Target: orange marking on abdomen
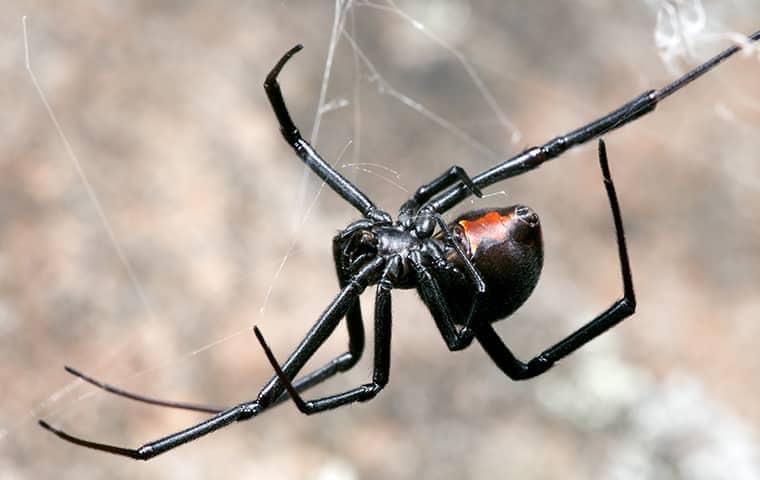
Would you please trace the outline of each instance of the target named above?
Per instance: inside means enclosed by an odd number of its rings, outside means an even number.
[[[482,216],[472,220],[462,220],[458,223],[462,226],[470,246],[470,252],[474,255],[481,243],[485,241],[501,242],[506,241],[508,234],[508,230],[507,225],[512,215],[503,216],[495,211],[491,211]]]

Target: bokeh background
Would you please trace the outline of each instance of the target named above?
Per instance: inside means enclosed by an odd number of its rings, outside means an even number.
[[[660,105],[656,112],[606,137],[623,211],[639,302],[637,315],[537,380],[509,382],[477,347],[451,355],[413,291],[395,294],[392,382],[375,401],[305,418],[290,404],[141,464],[66,444],[35,425],[39,417],[87,438],[133,447],[201,421],[203,415],[147,406],[102,393],[64,373],[65,364],[134,391],[163,398],[227,405],[253,398],[272,373],[249,328],[258,324],[283,359],[336,292],[329,239],[357,214],[331,192],[320,189],[281,139],[261,86],[267,71],[287,48],[300,41],[308,47],[283,71],[282,84],[292,113],[305,134],[313,138],[318,118],[317,148],[384,208],[393,212],[415,187],[456,162],[473,174],[514,153],[595,118],[730,44],[725,34],[760,29],[760,8],[754,0],[688,2],[498,1],[435,0],[354,2],[336,22],[348,35],[334,35],[337,7],[331,2],[64,2],[6,0],[0,8],[0,465],[0,478],[77,478],[456,479],[467,478],[760,479],[760,296],[760,63],[758,55],[738,56]],[[592,144],[576,149],[535,172],[490,188],[491,196],[458,209],[526,202],[541,214],[546,244],[546,270],[532,299],[498,329],[519,355],[530,357],[598,313],[621,293],[613,230]],[[371,373],[371,348],[358,367],[316,391],[335,392],[365,381]],[[63,142],[25,67],[22,19],[26,14],[31,67],[68,143]],[[687,55],[663,63],[654,33],[690,44]],[[342,330],[319,352],[314,365],[342,351],[346,339]],[[321,111],[320,96],[331,40],[337,40]],[[79,175],[69,147],[100,202],[96,205]],[[679,30],[665,28],[668,11],[682,20]]]

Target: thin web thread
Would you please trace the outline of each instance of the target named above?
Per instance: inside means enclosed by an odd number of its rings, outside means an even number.
[[[385,80],[354,40],[354,34],[344,29],[346,12],[350,12],[353,19],[352,2],[336,0],[336,6],[329,46],[311,140],[316,143],[323,114],[328,112],[332,105],[326,101],[326,93],[333,65],[334,55],[339,35],[343,36],[352,47],[354,58],[354,71],[359,72],[359,63],[363,64],[370,73],[380,92],[388,95],[421,114],[485,155],[498,156],[499,154],[471,137],[462,130],[429,110],[414,99],[399,92]],[[138,292],[147,311],[155,317],[145,294],[118,242],[100,203],[67,139],[42,91],[30,66],[26,26],[26,17],[23,22],[27,70],[65,146],[67,153],[72,159],[99,214],[110,239]],[[242,334],[247,334],[251,330],[247,327],[225,337],[210,342],[169,362],[165,362],[127,377],[132,378],[152,371],[164,369],[182,360],[214,347]],[[263,314],[273,289],[298,240],[297,232],[271,281],[260,310]],[[386,5],[380,5],[369,2],[360,2],[353,5],[383,9],[398,15],[415,27],[423,25],[396,7],[395,3],[391,1]],[[465,66],[465,70],[470,74],[472,68],[462,54],[423,28],[418,30],[449,51]],[[298,232],[302,230],[324,188],[323,182],[297,225]],[[70,391],[79,381],[74,381],[53,394],[41,407],[55,402]],[[378,165],[364,162],[355,162],[343,166],[351,168],[362,168],[367,166],[382,167]],[[358,106],[359,95],[357,91],[360,83],[355,78],[354,109]],[[492,97],[485,88],[478,87],[484,98]],[[473,79],[475,85],[484,86],[477,75]],[[504,195],[504,192],[495,192],[487,195]],[[356,120],[357,131],[360,126]],[[306,169],[305,177],[310,173]],[[301,190],[305,196],[305,187]],[[494,102],[493,109],[498,107]]]
[[[26,16],[22,16],[21,20],[24,46],[24,56],[25,68],[50,120],[54,127],[58,136],[64,147],[66,154],[74,168],[85,190],[87,196],[94,208],[100,222],[108,237],[109,241],[144,309],[152,321],[157,321],[157,315],[147,295],[117,237],[107,214],[79,159],[61,125],[31,65],[31,56]],[[73,380],[51,395],[45,400],[32,408],[28,413],[27,419],[35,417],[72,391],[81,381]],[[111,350],[110,354],[104,357],[101,363],[110,364],[131,343],[132,339],[128,337]],[[0,431],[0,440],[9,431],[5,429]]]
[[[371,81],[377,85],[378,92],[394,98],[404,105],[415,111],[455,136],[472,148],[484,155],[494,158],[498,158],[499,154],[474,138],[455,125],[436,114],[419,102],[408,96],[403,94],[396,89],[382,76],[374,65],[348,32],[343,32],[343,35],[357,54],[358,58],[362,61],[370,73]]]
[[[455,48],[449,43],[442,38],[426,28],[425,24],[417,20],[397,6],[396,2],[392,0],[387,0],[387,5],[380,5],[367,0],[356,4],[359,6],[364,6],[386,11],[397,15],[435,43],[450,53],[460,63],[483,98],[486,103],[497,118],[499,122],[506,130],[511,132],[510,140],[513,145],[519,143],[522,138],[522,134],[519,128],[512,122],[504,111],[499,105],[491,91],[487,87],[478,73],[461,51]]]
[[[145,291],[114,232],[112,225],[78,157],[74,151],[57,118],[31,66],[26,17],[22,16],[22,24],[24,40],[25,67],[44,107],[65,149],[66,153],[74,167],[85,189],[87,195],[95,210],[112,246],[144,308],[152,320],[156,320],[157,316]]]
[[[363,64],[369,73],[370,81],[376,84],[378,93],[390,96],[447,131],[481,154],[490,158],[499,158],[501,154],[475,139],[462,129],[432,111],[421,103],[397,90],[384,78],[358,45],[353,36],[345,27],[347,18],[351,18],[350,26],[354,28],[354,7],[363,6],[393,13],[423,33],[434,42],[451,53],[461,64],[478,90],[504,127],[512,132],[512,142],[518,142],[522,134],[501,109],[480,77],[461,52],[439,37],[425,28],[423,23],[415,19],[399,8],[392,0],[386,5],[381,5],[370,2],[357,2],[336,0],[332,26],[325,63],[316,113],[310,141],[313,146],[317,143],[323,115],[333,109],[333,102],[327,102],[327,92],[334,63],[334,56],[340,35],[347,40],[352,49],[355,75],[354,84],[354,132],[357,142],[361,135],[361,126],[358,113],[359,101],[359,64]],[[292,217],[296,219],[290,244],[272,278],[260,310],[263,313],[286,263],[297,244],[299,236],[325,185],[323,182],[302,216],[297,214]],[[297,212],[303,211],[307,186],[311,173],[308,167],[304,167],[297,204]],[[409,191],[400,183],[376,173],[362,170],[387,182],[407,193]],[[354,152],[355,164],[360,163],[358,149]],[[343,106],[346,102],[337,102],[338,107]]]
[[[334,56],[339,32],[343,29],[346,18],[346,12],[350,10],[351,0],[335,0],[335,11],[328,48],[328,52],[323,71],[323,76],[320,89],[320,93],[310,138],[310,142],[313,146],[317,147],[322,118],[327,110],[325,109],[326,101],[327,89],[330,79],[334,62]],[[297,206],[297,212],[301,212],[304,205],[308,182],[311,173],[309,167],[304,165],[302,177],[300,184]],[[305,216],[294,215],[295,222],[293,238],[295,238],[304,222]]]

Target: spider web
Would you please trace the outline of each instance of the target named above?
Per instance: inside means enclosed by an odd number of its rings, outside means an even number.
[[[296,118],[304,119],[304,112],[315,111],[309,138],[342,172],[356,181],[390,211],[419,184],[437,174],[453,162],[462,163],[470,173],[482,170],[504,156],[582,123],[628,99],[645,88],[663,85],[674,75],[723,47],[726,38],[737,42],[741,35],[731,30],[736,23],[732,20],[720,21],[729,8],[752,10],[738,1],[724,7],[696,2],[645,2],[651,15],[650,33],[654,47],[616,58],[640,77],[635,85],[603,92],[604,102],[588,104],[589,94],[567,95],[577,83],[601,73],[572,77],[589,68],[601,68],[616,45],[603,46],[578,60],[577,70],[558,59],[570,78],[552,82],[541,79],[532,84],[525,75],[532,67],[529,58],[521,58],[508,48],[503,54],[507,57],[492,64],[479,52],[465,50],[463,37],[468,16],[480,8],[479,17],[490,7],[471,5],[464,1],[428,2],[336,1],[330,27],[326,24],[319,26],[330,32],[326,39],[327,48],[318,55],[312,45],[289,64],[282,76],[285,94]],[[255,296],[219,329],[201,329],[198,324],[205,316],[173,306],[159,284],[147,277],[149,259],[131,256],[143,240],[127,235],[123,222],[119,228],[107,204],[122,208],[119,197],[114,197],[114,185],[108,182],[91,157],[77,148],[78,139],[71,135],[75,120],[58,120],[61,110],[55,106],[61,100],[47,93],[51,79],[46,74],[45,53],[33,47],[36,36],[45,34],[36,27],[35,15],[30,13],[23,31],[23,44],[26,49],[28,79],[42,101],[48,118],[47,129],[54,131],[61,143],[51,150],[59,162],[66,157],[78,178],[85,197],[83,202],[96,211],[91,220],[102,233],[95,234],[111,253],[97,252],[100,256],[111,255],[117,257],[117,266],[110,269],[120,269],[128,281],[117,288],[129,290],[139,306],[125,307],[114,315],[99,304],[94,305],[102,318],[130,318],[128,327],[100,327],[90,345],[92,350],[71,360],[60,351],[44,368],[49,369],[84,358],[89,358],[86,371],[112,383],[144,392],[145,381],[158,372],[168,377],[189,375],[192,384],[194,374],[186,365],[196,367],[209,359],[225,358],[224,350],[232,351],[231,355],[240,354],[244,362],[260,365],[236,367],[226,362],[220,370],[228,372],[235,369],[245,381],[245,392],[255,391],[257,383],[253,378],[265,379],[269,373],[261,356],[256,357],[256,347],[250,335],[250,326],[255,323],[260,325],[282,355],[318,313],[320,307],[304,300],[311,307],[291,308],[293,284],[313,284],[316,278],[329,278],[329,267],[311,275],[302,272],[303,265],[315,260],[329,264],[328,250],[313,251],[316,247],[304,238],[313,236],[325,245],[333,232],[356,215],[338,202],[321,194],[324,190],[306,170],[300,180],[291,174],[283,179],[278,171],[273,174],[286,185],[268,199],[281,206],[279,213],[286,221],[273,225],[274,220],[257,210],[248,226],[237,225],[245,238],[237,243],[252,249],[261,247],[251,241],[251,230],[268,229],[260,235],[276,245],[266,249],[268,261],[254,270],[264,279],[253,283],[209,283],[210,291],[217,291],[227,285],[233,293]],[[721,200],[731,205],[738,204],[740,199],[757,198],[759,174],[751,143],[746,138],[757,137],[759,104],[756,93],[750,86],[757,75],[725,75],[728,80],[716,79],[721,88],[703,91],[696,85],[694,94],[682,93],[683,100],[667,100],[671,120],[680,122],[667,131],[653,127],[644,127],[634,134],[620,133],[635,145],[636,136],[645,136],[655,147],[643,147],[644,152],[655,153],[671,165],[662,166],[666,178],[677,178],[677,170],[709,191],[715,175],[727,178],[729,187],[717,188]],[[606,299],[616,295],[615,271],[609,256],[587,266],[578,266],[585,260],[584,253],[573,253],[570,247],[561,267],[547,267],[547,274],[540,287],[538,304],[527,305],[534,310],[526,315],[527,321],[514,320],[514,332],[506,332],[515,342],[520,335],[527,336],[527,346],[517,348],[527,356],[557,335],[557,329],[570,330],[572,323],[539,323],[535,317],[563,317],[564,308],[552,301],[558,291],[577,305],[568,322],[590,317]],[[540,180],[531,178],[505,186],[498,186],[481,205],[520,201],[524,198],[530,199],[541,189],[566,182],[575,184],[538,199],[547,231],[547,252],[553,247],[561,252],[579,233],[568,226],[568,231],[549,240],[550,224],[563,224],[573,211],[550,207],[596,190],[594,166],[588,159],[590,149],[580,149],[559,162],[571,163],[579,172],[575,175],[569,172],[570,166],[556,168]],[[687,255],[681,252],[704,247],[721,248],[721,240],[730,244],[729,251],[740,256],[738,260],[726,255],[725,260],[696,270],[702,275],[711,274],[720,278],[739,277],[726,287],[730,299],[738,301],[741,314],[728,315],[738,330],[753,331],[748,319],[758,312],[757,303],[740,294],[746,289],[739,282],[757,280],[757,252],[750,254],[748,245],[757,245],[758,228],[751,226],[743,232],[750,237],[743,242],[730,235],[726,238],[706,238],[699,244],[674,247],[651,247],[634,233],[632,243],[640,242],[638,250],[658,258],[686,259]],[[37,434],[31,425],[40,416],[64,423],[68,421],[83,433],[103,434],[98,422],[79,423],[95,403],[104,404],[114,400],[110,396],[97,393],[75,381],[68,380],[61,387],[41,396],[43,400],[24,405],[24,414],[4,423],[5,433],[0,441],[7,444],[20,439],[20,429]],[[731,458],[731,464],[750,479],[758,471],[752,459],[757,454],[755,439],[738,427],[721,430],[723,437],[702,439],[706,448],[691,448],[687,456],[673,459],[674,468],[693,469],[702,462],[712,465],[704,458],[711,445],[734,445],[736,449],[719,448],[719,459]],[[722,155],[716,160],[704,155],[688,155],[694,134],[673,111],[700,103],[709,107],[697,111],[693,116],[713,114],[717,122],[732,125],[731,138],[714,139],[717,153],[720,141],[733,145],[732,155]],[[651,427],[641,427],[616,446],[623,452],[617,456],[612,454],[604,469],[615,472],[615,478],[624,478],[637,468],[653,468],[652,478],[671,466],[658,463],[644,447],[646,435],[655,435]],[[423,343],[436,343],[429,329],[416,331],[398,324],[399,337],[409,334],[411,339],[394,341],[394,347],[402,363],[405,355],[418,362],[440,357],[442,351]],[[422,129],[434,132],[422,142],[440,138],[436,149],[451,155],[421,159],[413,168],[409,167],[427,150],[404,141],[404,129],[394,127],[393,122],[377,123],[377,117],[393,118],[412,117]],[[716,222],[719,228],[744,222],[755,225],[756,214],[747,209],[732,213],[731,218],[721,221],[721,205],[714,205],[709,198],[698,196],[694,200],[681,203],[683,210],[694,209]],[[673,228],[675,239],[695,234],[686,225],[696,222],[697,214],[687,214],[681,224],[670,225],[658,216],[659,212],[636,207],[638,198],[635,189],[629,189],[627,201],[634,204],[630,214],[624,205],[626,220],[633,218],[633,231],[637,231],[637,218],[656,218],[659,228]],[[561,381],[547,390],[565,388],[563,395],[547,394],[546,386],[534,389],[538,398],[580,399],[592,392],[585,405],[594,404],[594,393],[605,396],[594,389],[604,388],[604,381],[588,385],[579,380],[574,383],[572,374],[568,382]],[[308,109],[297,95],[292,102],[290,91],[307,90],[313,94],[315,83],[298,78],[307,64],[316,58],[324,58],[316,108]],[[702,307],[709,313],[713,308],[705,304],[686,308],[692,297],[675,290],[675,295],[661,298],[658,303],[668,310],[662,317],[682,318]],[[597,191],[588,203],[601,206],[586,210],[586,219],[606,242],[607,226],[602,196]],[[626,157],[622,152],[616,154],[622,178],[653,179],[641,172],[654,167],[657,163],[636,164],[635,156]],[[426,90],[435,90],[444,75],[451,75],[457,85],[465,85],[464,90],[448,91],[452,106],[431,99]],[[672,380],[659,383],[650,378],[633,383],[656,398],[669,398],[673,391]],[[584,422],[584,408],[548,401],[545,408],[548,413],[564,420],[567,411],[578,413],[567,422]],[[190,328],[194,333],[160,355],[149,354],[147,359],[138,358],[147,351],[163,351],[162,339],[172,329],[181,331]],[[357,476],[353,460],[347,468],[342,459],[329,457],[322,463],[326,477],[340,471],[347,479]],[[280,142],[279,138],[263,140],[263,134],[254,134],[258,142],[244,141],[245,156],[257,156],[257,150],[276,152],[266,142]],[[383,38],[385,50],[378,48],[377,39],[368,35],[370,21],[377,21],[395,35],[394,41]],[[636,395],[621,399],[620,411],[646,412],[653,406]],[[642,58],[656,65],[654,52],[658,52],[671,76],[643,71]],[[335,290],[331,277],[324,288],[314,289],[314,304],[324,306]],[[593,358],[612,359],[607,363],[623,362],[617,348],[605,347],[594,349]],[[425,314],[414,302],[398,301],[394,298],[397,318],[412,309],[416,318]],[[658,433],[658,441],[666,445],[668,434],[680,440],[684,432],[700,424],[698,418],[675,432]],[[526,96],[544,98],[540,105],[535,102],[518,103],[503,84],[509,85]],[[609,376],[634,371],[634,376],[641,374],[641,366],[626,365],[602,372]],[[660,339],[645,337],[641,339],[658,354],[669,346]],[[711,396],[726,397],[732,391],[727,388],[699,398],[696,405],[712,405]],[[734,413],[710,406],[721,424],[733,422]],[[640,38],[641,30],[628,32],[623,31],[608,36],[621,44],[629,37]],[[297,318],[292,324],[293,337],[278,332],[288,315]],[[610,272],[605,281],[611,286],[600,285],[589,271],[595,269]],[[281,149],[273,163],[294,162],[288,151]],[[662,326],[664,338],[687,322],[683,320],[672,325]],[[457,108],[464,109],[458,97],[466,98],[467,106],[477,101],[478,107],[460,114]],[[143,441],[151,436],[134,435],[118,437],[116,441]],[[271,51],[278,50],[270,45],[268,57],[255,59],[258,64],[272,64]],[[365,380],[366,371],[348,379],[347,385]],[[124,303],[123,297],[114,295],[109,284],[106,298]],[[752,414],[742,410],[744,402],[730,402],[731,406],[751,418]],[[143,186],[161,189],[162,184],[150,185],[155,179],[148,177],[143,179]],[[189,236],[200,235],[202,224],[185,231]],[[405,76],[421,76],[418,84],[405,83]],[[338,352],[345,340],[339,338],[329,347]],[[229,71],[212,76],[214,82],[223,82]],[[389,133],[384,145],[374,138],[384,131]],[[684,280],[681,272],[663,276],[671,280]],[[406,161],[397,160],[405,150],[414,156]],[[268,179],[269,170],[264,166],[256,174]],[[201,262],[188,254],[179,256],[194,264]],[[167,148],[163,153],[172,154],[170,142],[185,138],[167,139]],[[600,290],[599,298],[584,292],[593,288]],[[717,70],[741,70],[741,67],[726,65]],[[157,388],[151,392],[173,392],[169,381],[169,388]],[[653,231],[638,225],[639,236]],[[225,397],[217,400],[232,403],[241,399]],[[549,41],[543,51],[559,49]],[[231,313],[217,306],[210,313]],[[165,204],[177,200],[159,197],[157,201]],[[335,124],[347,118],[348,129]],[[705,278],[696,278],[695,282],[711,285]],[[194,422],[184,417],[178,423],[185,425]],[[503,72],[504,66],[517,66],[513,71]],[[249,186],[245,179],[237,184],[243,189]],[[626,150],[623,140],[614,151]],[[138,190],[141,195],[152,195],[151,190]],[[592,12],[597,8],[590,4],[582,6]],[[663,216],[682,211],[667,209]],[[484,359],[472,354],[474,364]],[[272,137],[274,129],[268,128],[265,136]],[[182,271],[195,277],[193,268]],[[62,377],[49,377],[55,385]],[[263,114],[258,121],[272,122]],[[296,8],[286,4],[279,7],[286,10]],[[120,131],[128,130],[132,125],[121,125]],[[647,270],[647,260],[641,260],[643,270]],[[168,398],[177,398],[176,394],[160,394]],[[568,272],[573,272],[576,278],[566,279]],[[214,382],[202,378],[209,388]],[[218,153],[240,154],[221,149]],[[625,189],[625,180],[620,179],[621,190]],[[492,382],[500,382],[500,377],[494,375]],[[188,327],[187,313],[193,314]],[[155,170],[168,168],[153,164]],[[389,65],[389,56],[398,62]],[[263,159],[254,168],[268,163]],[[579,430],[593,428],[581,424]],[[95,323],[82,323],[85,329]],[[259,226],[255,226],[257,219],[264,219]],[[418,129],[409,135],[421,135]],[[173,426],[160,431],[174,431]],[[542,53],[540,44],[535,54]],[[240,113],[234,113],[232,118],[239,118]],[[402,387],[393,389],[396,395]],[[62,447],[57,442],[51,448]],[[747,69],[748,61],[741,63]],[[552,75],[552,69],[543,74]],[[577,378],[594,378],[589,375]],[[604,420],[610,425],[614,420]],[[242,398],[253,396],[247,393]]]

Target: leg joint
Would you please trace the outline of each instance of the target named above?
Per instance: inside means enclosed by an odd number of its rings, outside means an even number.
[[[636,311],[637,303],[635,297],[631,296],[626,296],[619,301],[619,305],[621,310],[627,315],[632,315]]]
[[[362,385],[363,390],[358,400],[362,402],[367,401],[372,399],[382,390],[384,386],[376,382],[373,382]]]

